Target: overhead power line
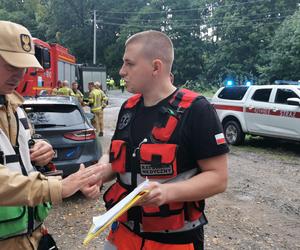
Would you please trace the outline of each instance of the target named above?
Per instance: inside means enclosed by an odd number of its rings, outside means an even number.
[[[103,14],[107,13],[108,14],[137,14],[142,15],[157,14],[166,13],[166,10],[158,11],[153,11],[145,13],[142,13],[138,11],[131,12],[129,11],[125,11],[121,12],[117,11],[109,11],[97,10]],[[255,3],[264,2],[271,2],[271,0],[249,0],[251,1],[247,1],[240,3],[231,4],[225,5],[220,5],[220,7],[230,7],[244,5]],[[197,11],[206,9],[208,7],[206,6],[198,6],[200,7],[181,9],[172,9],[171,11],[172,13],[181,12]],[[212,3],[208,3],[206,4],[210,4]]]
[[[273,23],[282,22],[282,19],[292,16],[290,15],[286,16],[282,16],[266,18],[255,19],[245,20],[238,23],[238,26],[248,26],[249,24],[258,22],[262,21],[262,24],[269,24]],[[122,26],[127,27],[148,28],[148,29],[155,28],[159,28],[163,26],[163,22],[160,26],[160,24],[154,25],[156,24],[149,24],[143,25],[136,23],[120,23],[112,22],[100,21],[99,23],[103,25]],[[208,22],[201,24],[194,24],[176,25],[172,28],[198,28],[203,25],[204,27],[205,25],[209,28],[224,26],[229,24],[236,23],[235,19],[232,21],[213,23]]]
[[[279,11],[274,12],[270,12],[262,13],[251,16],[241,16],[243,17],[247,17],[252,20],[253,20],[253,17],[258,17],[262,16],[265,18],[271,18],[271,17],[271,15],[276,14],[286,14],[290,15],[294,13],[293,9],[288,11],[287,11],[277,12]],[[199,21],[203,21],[203,18],[182,18],[184,19],[168,18],[169,19],[164,18],[164,21],[177,22]],[[106,16],[108,17],[103,17],[103,19],[108,19],[113,21],[111,22],[118,21],[127,21],[129,22],[133,20],[130,18],[124,18],[112,17]],[[162,22],[162,20],[154,19],[139,18],[138,21],[153,22]],[[276,17],[280,17],[283,15],[278,15]],[[274,17],[272,17],[272,18],[276,18]],[[236,15],[235,17],[237,17]]]

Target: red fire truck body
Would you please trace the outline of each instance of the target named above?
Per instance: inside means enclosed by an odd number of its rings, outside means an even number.
[[[46,90],[50,94],[52,89],[55,88],[58,80],[67,80],[71,83],[72,81],[76,80],[75,72],[76,62],[75,57],[68,52],[68,49],[58,44],[50,44],[36,38],[33,39],[35,46],[35,55],[38,60],[43,67],[43,69],[28,68],[22,81],[19,85],[16,90],[23,96],[32,96],[39,95],[42,90]]]

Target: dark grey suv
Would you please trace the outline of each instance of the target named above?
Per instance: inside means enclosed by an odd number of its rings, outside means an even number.
[[[24,109],[35,128],[35,133],[48,140],[51,144],[55,152],[55,156],[52,161],[59,170],[63,170],[63,176],[65,177],[73,173],[78,170],[80,163],[84,163],[87,166],[96,163],[102,154],[102,149],[95,133],[95,131],[88,118],[88,115],[84,113],[76,97],[58,96],[42,96],[30,99],[27,99],[23,105]]]

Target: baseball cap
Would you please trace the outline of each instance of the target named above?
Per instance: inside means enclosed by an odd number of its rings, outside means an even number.
[[[22,68],[33,67],[38,68],[42,68],[42,67],[36,58],[34,50],[34,46],[30,32],[23,26],[12,22],[6,21],[0,21],[0,56],[9,64],[15,67]]]

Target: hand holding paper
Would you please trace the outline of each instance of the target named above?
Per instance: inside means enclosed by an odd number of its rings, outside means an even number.
[[[109,226],[118,218],[129,209],[135,205],[147,192],[149,192],[148,188],[149,186],[149,180],[146,179],[145,181],[138,186],[130,193],[123,199],[108,211],[104,214],[99,216],[93,217],[93,223],[83,243],[85,245],[87,245],[92,239],[96,237],[104,230]]]

